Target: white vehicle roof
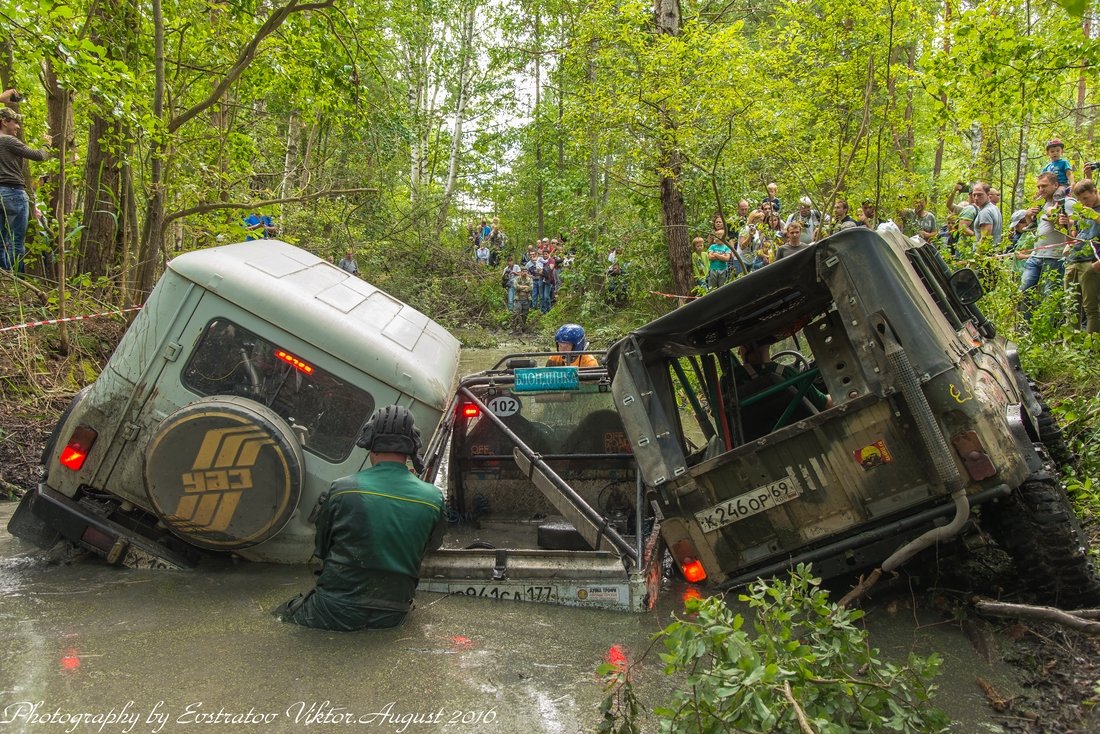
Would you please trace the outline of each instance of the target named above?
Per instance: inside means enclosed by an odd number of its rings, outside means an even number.
[[[170,270],[347,363],[409,395],[440,410],[447,406],[458,372],[459,342],[445,329],[420,312],[361,279],[304,250],[278,240],[265,239],[189,252],[168,262]]]

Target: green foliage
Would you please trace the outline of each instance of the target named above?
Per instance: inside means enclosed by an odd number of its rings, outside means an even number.
[[[799,732],[799,712],[818,734],[890,731],[917,733],[946,731],[949,721],[941,711],[930,706],[942,658],[934,654],[926,658],[911,653],[903,666],[882,659],[878,651],[867,643],[867,632],[857,625],[862,613],[832,604],[807,565],[800,564],[786,580],[756,581],[740,599],[755,613],[754,621],[748,630],[743,616],[729,608],[720,597],[688,600],[685,611],[693,617],[676,621],[657,634],[664,646],[665,674],[683,678],[668,704],[653,709],[663,731],[695,734],[737,732]],[[600,731],[636,731],[638,715],[629,675],[614,673],[603,710],[604,722]]]

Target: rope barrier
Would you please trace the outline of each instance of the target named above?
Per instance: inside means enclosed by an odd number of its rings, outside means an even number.
[[[679,299],[694,300],[700,296],[670,294],[661,292],[653,291],[648,291],[648,293],[669,298],[675,298]]]
[[[143,307],[139,305],[119,310],[93,314],[32,322],[0,328],[0,333],[17,330],[31,328],[43,325],[50,325],[68,322],[78,321],[107,316],[119,315],[139,310]]]

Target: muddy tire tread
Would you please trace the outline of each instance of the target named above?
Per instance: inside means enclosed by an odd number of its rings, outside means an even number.
[[[1100,603],[1100,580],[1096,565],[1087,550],[1087,540],[1065,493],[1054,474],[1047,471],[1040,471],[1031,475],[1013,494],[990,509],[991,530],[996,540],[1014,559],[1019,576],[1025,583],[1030,594],[1043,603],[1052,603],[1062,607],[1089,606]]]

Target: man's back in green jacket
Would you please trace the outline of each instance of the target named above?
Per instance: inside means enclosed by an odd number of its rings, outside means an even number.
[[[420,565],[426,551],[439,546],[444,528],[442,494],[437,488],[417,478],[402,464],[387,460],[353,475],[335,481],[317,517],[315,556],[324,563],[315,588],[298,607],[281,615],[288,621],[323,629],[350,630],[396,626],[402,623],[411,607]]]

